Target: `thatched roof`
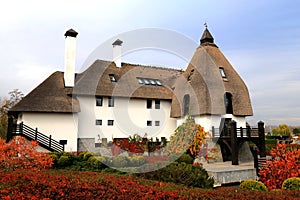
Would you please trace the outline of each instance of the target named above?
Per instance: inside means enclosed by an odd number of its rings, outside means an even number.
[[[172,98],[173,92],[171,88],[172,85],[176,79],[181,73],[181,71],[172,69],[146,66],[123,63],[120,68],[116,67],[115,63],[107,61],[100,60],[96,60],[87,70],[82,73],[78,75],[74,89],[73,94],[80,95],[110,96],[122,97],[139,98],[167,99],[171,100]],[[138,78],[143,79],[145,78],[149,80],[158,80],[162,85],[151,85],[153,84],[145,85],[139,83]],[[116,82],[112,82],[110,79],[111,74],[116,80]]]
[[[189,113],[190,115],[213,114],[221,115],[226,114],[224,102],[224,94],[227,92],[232,94],[232,100],[233,114],[239,116],[249,116],[253,115],[251,103],[248,90],[245,84],[229,62],[225,57],[217,46],[213,42],[213,38],[206,28],[201,40],[201,44],[196,50],[187,68],[180,78],[176,80],[175,87],[175,91],[176,96],[172,102],[171,117],[183,117],[183,98],[186,94],[190,95],[190,106]],[[222,78],[219,67],[223,68],[227,78]]]
[[[65,89],[64,85],[63,72],[56,72],[51,75],[43,82],[27,95],[15,106],[9,111],[14,112],[45,112],[66,113],[79,112],[80,110],[78,101],[67,94],[73,92],[69,89]]]
[[[122,63],[122,67],[116,67],[115,62],[109,61],[97,60],[83,72],[76,75],[74,88],[64,88],[63,72],[55,72],[29,94],[18,104],[10,111],[45,112],[77,112],[80,110],[78,101],[76,99],[76,95],[106,96],[110,96],[132,98],[155,99],[163,99],[172,101],[171,113],[171,117],[183,117],[183,99],[186,94],[190,96],[189,111],[189,115],[215,114],[219,115],[225,114],[224,95],[227,92],[232,94],[233,114],[239,116],[249,116],[253,115],[249,94],[246,86],[243,81],[216,45],[212,36],[206,27],[201,39],[201,44],[196,50],[186,70],[185,71],[163,68]],[[157,82],[155,82],[160,84],[142,84],[139,79]],[[226,78],[222,78],[219,69],[221,66],[226,74]]]

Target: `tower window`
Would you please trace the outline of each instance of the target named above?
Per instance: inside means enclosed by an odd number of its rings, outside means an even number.
[[[183,103],[183,114],[184,116],[188,114],[189,114],[189,109],[190,101],[190,97],[187,93],[185,96],[184,94]]]
[[[219,70],[222,78],[226,78],[226,75],[223,67],[220,67]]]
[[[155,126],[160,126],[160,121],[155,121]]]
[[[232,96],[231,93],[226,92],[224,95],[224,100],[226,112],[226,114],[233,114],[232,100]]]

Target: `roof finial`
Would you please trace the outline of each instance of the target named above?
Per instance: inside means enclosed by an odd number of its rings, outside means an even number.
[[[207,30],[208,24],[207,26],[207,22],[205,22],[204,25]]]

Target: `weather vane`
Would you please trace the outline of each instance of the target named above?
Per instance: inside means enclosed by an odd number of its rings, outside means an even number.
[[[208,26],[206,21],[204,24],[205,28],[209,27]]]

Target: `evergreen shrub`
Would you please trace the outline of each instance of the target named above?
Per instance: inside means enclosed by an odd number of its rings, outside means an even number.
[[[240,185],[240,188],[249,190],[253,191],[251,190],[260,191],[268,191],[267,187],[261,182],[260,181],[252,180],[247,180],[243,181]]]
[[[296,177],[292,177],[294,178],[289,178],[284,181],[282,185],[282,189],[285,190],[295,190],[299,191],[300,189],[300,178]]]

